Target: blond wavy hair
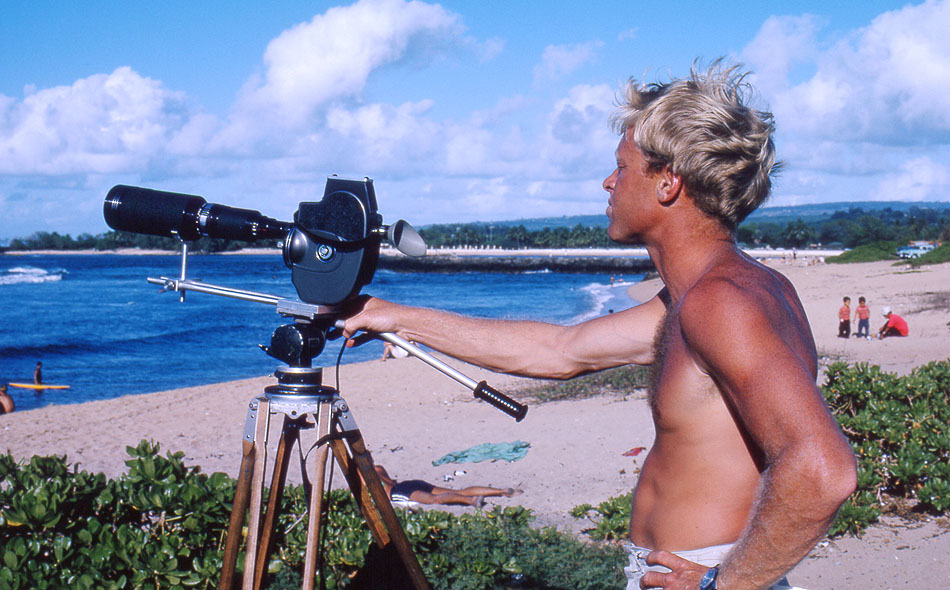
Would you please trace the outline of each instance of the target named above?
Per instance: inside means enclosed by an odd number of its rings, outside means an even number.
[[[610,123],[619,134],[632,133],[631,139],[644,154],[650,168],[655,171],[667,167],[682,178],[688,194],[700,210],[718,219],[731,231],[769,196],[773,176],[782,165],[776,161],[773,139],[774,125],[771,113],[754,109],[747,105],[755,94],[738,64],[726,68],[720,58],[702,72],[695,62],[687,78],[647,84],[630,78]]]

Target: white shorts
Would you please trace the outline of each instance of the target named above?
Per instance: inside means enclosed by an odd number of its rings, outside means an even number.
[[[670,569],[660,565],[648,565],[645,558],[653,550],[636,546],[632,543],[623,544],[629,556],[629,565],[624,569],[628,582],[625,590],[640,590],[639,580],[648,572],[653,571],[664,573],[670,573]],[[734,544],[726,544],[693,550],[673,552],[678,556],[689,561],[708,567],[716,566],[721,563],[726,554],[731,550]],[[772,590],[805,590],[800,588],[791,586],[784,578],[771,587]]]

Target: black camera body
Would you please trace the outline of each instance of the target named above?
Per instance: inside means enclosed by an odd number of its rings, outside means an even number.
[[[109,226],[117,230],[177,238],[189,242],[203,236],[252,242],[264,239],[281,239],[285,264],[292,270],[292,281],[301,300],[316,305],[335,306],[358,294],[362,287],[372,281],[378,261],[381,241],[386,234],[378,208],[372,179],[352,180],[335,177],[328,178],[321,202],[300,202],[293,223],[278,221],[264,216],[256,211],[209,203],[203,197],[121,185],[117,185],[109,191],[104,204],[104,217]]]
[[[381,238],[382,218],[377,211],[377,204],[372,180],[355,181],[332,177],[327,180],[323,199],[318,202],[304,202],[299,204],[292,228],[283,243],[284,262],[292,271],[291,279],[301,299],[306,302],[327,305],[336,305],[358,294],[361,288],[372,281],[378,261]]]

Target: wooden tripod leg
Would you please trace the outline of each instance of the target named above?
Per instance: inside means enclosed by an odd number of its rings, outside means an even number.
[[[232,590],[234,573],[242,537],[242,531],[249,501],[249,496],[255,460],[254,445],[253,441],[244,440],[242,444],[242,456],[235,494],[233,501],[222,567],[222,573],[218,588],[222,590]]]
[[[334,439],[331,444],[334,455],[349,485],[351,492],[356,500],[363,516],[378,547],[382,548],[389,544],[390,538],[378,512],[373,505],[371,496],[360,475],[356,464],[350,457],[345,442],[341,439]]]
[[[322,517],[328,446],[324,444],[318,449],[315,461],[315,475],[311,490],[308,508],[308,530],[304,566],[302,590],[313,590],[318,563],[321,521]],[[320,403],[316,418],[317,424],[317,440],[321,440],[330,433],[331,403],[326,401]]]
[[[372,460],[359,431],[355,430],[347,433],[347,438],[354,460],[374,502],[376,510],[388,530],[392,543],[417,590],[429,590],[430,586],[425,577],[420,564],[413,552],[403,529],[396,515],[390,500],[374,468]]]
[[[270,403],[266,396],[257,399],[259,405],[254,433],[255,461],[253,477],[250,495],[248,530],[244,572],[242,590],[255,590],[254,583],[254,575],[257,555],[260,539],[260,527],[262,500],[266,466],[267,444],[267,439],[270,415]]]
[[[285,484],[288,466],[293,446],[299,438],[299,422],[284,415],[281,435],[275,457],[274,471],[271,480],[271,487],[260,535],[260,543],[256,559],[256,567],[254,573],[254,588],[261,588],[264,575],[267,569],[268,559],[276,522],[279,515],[280,504]]]

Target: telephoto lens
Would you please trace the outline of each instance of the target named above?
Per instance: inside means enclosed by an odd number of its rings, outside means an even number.
[[[283,222],[264,216],[257,211],[209,203],[203,197],[123,185],[118,185],[109,190],[104,203],[104,217],[108,226],[116,230],[167,237],[178,237],[186,241],[192,241],[204,236],[215,238],[247,241],[251,242],[261,239],[283,239],[294,225],[289,222]]]

